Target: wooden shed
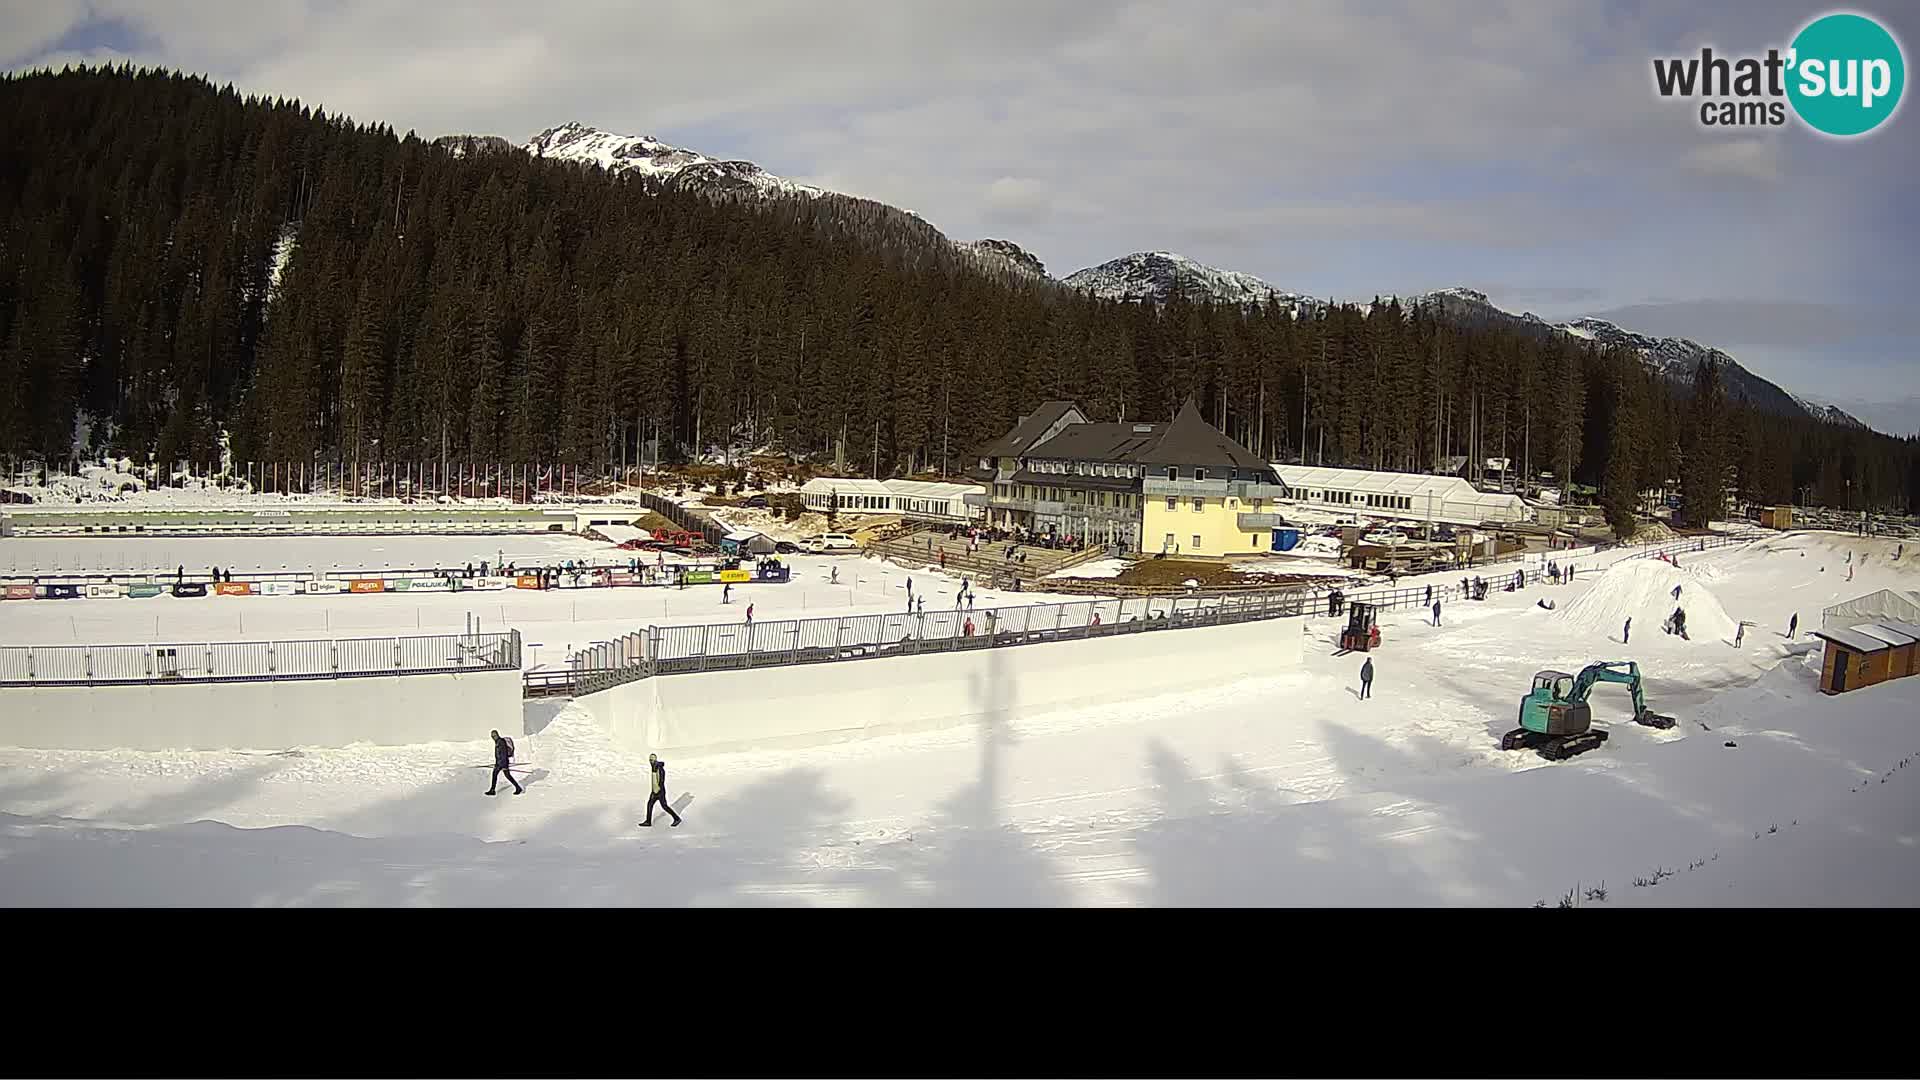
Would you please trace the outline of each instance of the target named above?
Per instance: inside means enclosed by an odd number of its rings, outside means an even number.
[[[1793,525],[1793,506],[1785,506],[1763,507],[1760,511],[1760,523],[1763,527],[1780,530],[1790,529]]]
[[[1880,624],[1860,624],[1845,628],[1828,628],[1813,633],[1825,643],[1819,688],[1824,694],[1840,693],[1880,683],[1913,673],[1916,637]]]

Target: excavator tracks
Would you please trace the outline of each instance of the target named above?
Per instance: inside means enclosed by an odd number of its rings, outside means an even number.
[[[1546,760],[1561,761],[1595,749],[1604,744],[1608,736],[1603,730],[1590,730],[1579,734],[1559,736],[1546,735],[1519,728],[1509,732],[1502,739],[1501,748],[1506,751],[1532,749]]]

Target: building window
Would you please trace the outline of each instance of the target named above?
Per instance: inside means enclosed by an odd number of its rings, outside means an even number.
[[[1192,509],[1196,512],[1204,512],[1205,504],[1205,498],[1196,496],[1192,498]]]
[[[1196,467],[1194,470],[1194,479],[1198,481],[1203,481],[1207,479],[1207,470],[1204,468]]]
[[[1258,511],[1262,509],[1264,500],[1261,498],[1255,498],[1251,500],[1251,506],[1254,511]]]
[[[1176,496],[1166,496],[1166,510],[1173,511],[1177,510],[1178,504],[1178,500]]]
[[[1194,534],[1192,537],[1192,549],[1197,552],[1201,550],[1202,546],[1202,538],[1200,534]]]
[[[1178,468],[1175,466],[1168,466],[1166,479],[1172,481],[1178,479]]]

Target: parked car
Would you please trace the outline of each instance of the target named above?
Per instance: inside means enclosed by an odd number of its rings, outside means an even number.
[[[1383,529],[1366,533],[1362,537],[1362,541],[1367,544],[1386,546],[1395,546],[1406,542],[1406,536],[1397,530],[1389,529]]]
[[[742,504],[745,508],[751,508],[764,509],[768,507],[768,502],[767,497],[763,494],[756,494],[746,498]]]
[[[775,548],[776,554],[793,554],[798,553],[802,550],[800,545],[789,541],[775,541]]]
[[[815,554],[830,554],[856,552],[860,550],[858,543],[849,535],[841,533],[825,533],[804,539],[801,543],[803,550]]]

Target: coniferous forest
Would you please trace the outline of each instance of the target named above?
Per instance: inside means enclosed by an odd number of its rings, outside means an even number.
[[[1635,355],[1510,327],[1454,325],[1423,306],[1339,306],[1298,320],[1283,309],[1245,310],[1177,297],[1160,307],[1099,301],[1048,282],[982,269],[918,218],[860,199],[697,195],[514,152],[435,143],[289,101],[252,98],[180,74],[115,68],[0,76],[0,458],[64,458],[81,449],[162,461],[214,462],[224,430],[239,461],[485,461],[600,465],[638,460],[644,439],[667,458],[730,444],[844,458],[885,475],[963,468],[969,453],[1045,398],[1074,398],[1099,419],[1165,419],[1189,396],[1224,430],[1277,460],[1426,471],[1448,456],[1504,457],[1597,487],[1622,512],[1639,489],[1678,477],[1699,506],[1724,484],[1753,500],[1899,508],[1920,505],[1917,442],[1729,402],[1712,369],[1682,387],[1657,378]]]

